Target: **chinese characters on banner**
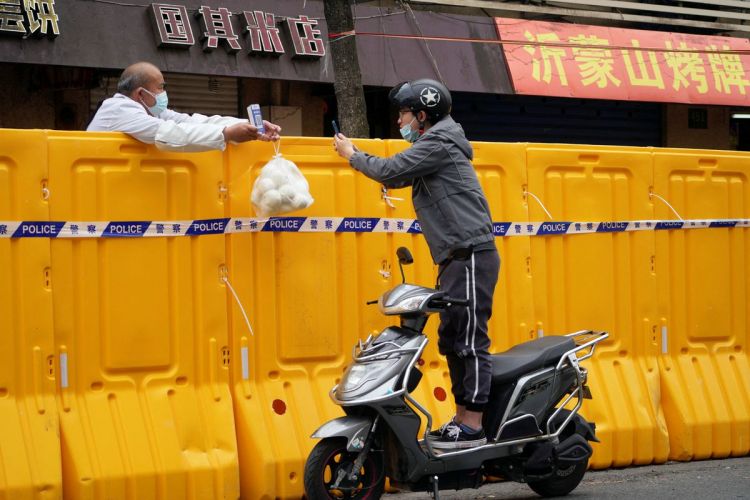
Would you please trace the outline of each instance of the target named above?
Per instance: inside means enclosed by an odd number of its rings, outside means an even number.
[[[242,48],[239,37],[244,36],[246,49],[251,54],[257,54],[279,56],[285,53],[275,14],[257,10],[244,12],[240,15],[235,15],[225,7],[213,8],[201,5],[196,15],[199,23],[201,39],[204,51],[211,51],[221,46],[229,53],[239,52]],[[196,43],[190,24],[187,8],[182,5],[153,3],[151,8],[156,29],[157,41],[160,47],[190,47]],[[283,23],[287,28],[294,50],[294,57],[320,58],[325,56],[325,49],[320,30],[315,28],[318,24],[317,20],[301,15],[296,18],[285,18]],[[231,20],[235,16],[239,18],[241,29],[238,34]]]
[[[516,93],[523,94],[603,99],[730,105],[750,105],[750,39],[705,36],[557,23],[495,18],[500,40],[526,42],[530,44],[505,44],[503,49]]]
[[[24,37],[31,36],[42,36],[55,37],[60,34],[57,14],[55,10],[55,0],[0,0],[0,34],[13,35]]]

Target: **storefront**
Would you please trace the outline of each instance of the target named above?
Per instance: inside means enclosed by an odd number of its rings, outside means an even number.
[[[750,115],[742,112],[750,102],[750,40],[737,38],[706,36],[501,18],[495,18],[500,39],[507,42],[503,46],[515,95],[496,95],[470,94],[459,100],[453,114],[477,140],[494,140],[497,135],[508,141],[560,142],[723,149],[750,149]]]
[[[22,0],[0,0],[0,81],[6,97],[0,127],[84,129],[100,101],[113,93],[122,68],[141,59],[152,62],[161,68],[169,86],[171,107],[179,111],[241,115],[248,103],[261,103],[267,118],[281,123],[287,134],[313,136],[331,132],[324,126],[334,116],[333,67],[329,56],[331,47],[320,0],[262,0],[249,3],[241,0],[179,0],[169,4],[140,0],[115,1],[95,0],[40,0],[30,7]],[[373,37],[360,37],[357,43],[374,135],[390,134],[390,116],[386,101],[387,88],[405,79],[436,75],[435,62],[426,56],[425,43],[418,40],[389,40]],[[499,45],[477,49],[469,44],[453,44],[439,57],[444,79],[456,91],[511,93]],[[494,37],[494,27],[484,26],[478,33],[468,17],[417,12],[411,17],[402,9],[385,9],[357,6],[357,29],[364,32],[417,33],[417,26],[429,26],[432,33],[452,33],[464,36]],[[450,61],[461,61],[460,66],[449,71]]]
[[[750,39],[721,37],[502,18],[495,18],[516,96],[547,96],[545,107],[532,100],[515,123],[542,128],[540,133],[558,137],[581,135],[593,143],[726,149],[747,148],[740,131],[743,122],[731,121],[732,114],[747,105],[750,94]],[[607,135],[618,135],[617,139],[607,141]],[[527,136],[539,135],[527,130]]]
[[[744,121],[731,119],[748,105],[750,86],[745,68],[750,67],[749,40],[532,21],[475,15],[414,10],[407,4],[368,2],[354,4],[358,50],[372,137],[397,136],[387,101],[387,89],[401,81],[423,77],[442,79],[455,94],[454,114],[472,140],[525,141],[718,148],[723,149],[747,148]],[[280,123],[288,135],[330,135],[330,120],[336,116],[330,48],[347,34],[328,33],[321,0],[176,0],[171,4],[140,0],[0,0],[0,84],[5,92],[0,127],[84,129],[100,101],[113,93],[121,69],[137,60],[151,61],[162,69],[169,85],[171,107],[179,111],[242,116],[247,105],[256,102],[264,108],[264,117]]]

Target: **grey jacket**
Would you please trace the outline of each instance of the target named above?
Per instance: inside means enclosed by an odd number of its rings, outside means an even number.
[[[413,205],[435,264],[443,263],[453,249],[471,246],[480,249],[494,248],[494,236],[489,207],[472,164],[473,150],[462,129],[449,115],[433,126],[408,149],[391,157],[383,158],[358,152],[351,156],[350,163],[352,167],[389,188],[401,188],[411,185]]]

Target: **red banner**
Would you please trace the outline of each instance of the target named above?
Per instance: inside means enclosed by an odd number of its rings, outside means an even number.
[[[648,31],[500,18],[495,18],[500,39],[508,42],[503,47],[515,91],[520,94],[620,100],[671,102],[750,106],[750,40],[746,39]]]

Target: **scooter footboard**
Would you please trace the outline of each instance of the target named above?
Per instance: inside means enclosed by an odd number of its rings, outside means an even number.
[[[320,439],[334,437],[341,437],[347,439],[347,451],[354,452],[360,451],[364,446],[365,442],[373,423],[372,419],[367,417],[353,416],[343,416],[327,422],[317,429],[310,437]]]

